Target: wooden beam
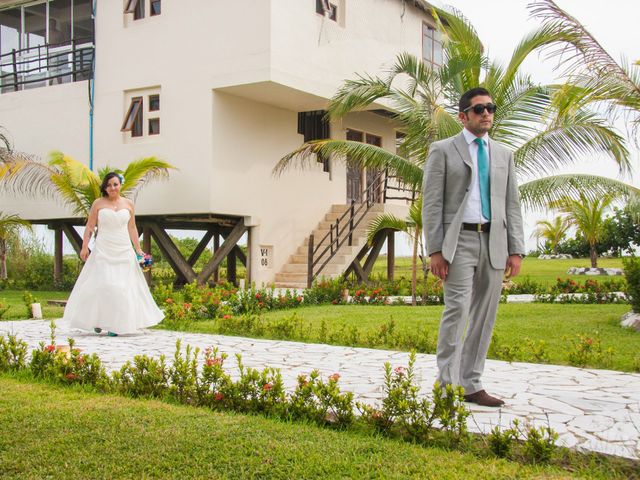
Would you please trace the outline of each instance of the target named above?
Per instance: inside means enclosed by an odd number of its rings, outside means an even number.
[[[387,280],[394,280],[395,266],[395,230],[391,230],[388,234],[387,239]]]
[[[372,247],[363,267],[365,275],[365,282],[367,282],[372,271],[374,264],[377,259],[388,234],[388,230],[383,230],[378,233],[374,239]]]
[[[236,249],[232,248],[227,256],[227,281],[237,286],[237,280]]]
[[[365,272],[361,266],[358,260],[354,260],[350,267],[353,271],[357,278],[359,282],[366,282],[367,277]]]
[[[194,266],[196,262],[203,253],[214,234],[214,230],[208,230],[198,244],[187,260],[189,265]]]
[[[226,256],[231,252],[247,229],[244,223],[244,219],[240,219],[236,225],[219,248],[214,254],[211,260],[204,267],[197,278],[199,284],[204,284]]]
[[[59,227],[54,230],[54,270],[53,274],[54,280],[54,285],[58,288],[61,284],[63,273],[63,233],[62,228]]]
[[[192,267],[183,257],[179,250],[165,231],[158,225],[154,223],[145,224],[151,231],[158,246],[176,274],[177,274],[177,280],[181,279],[188,283],[190,283],[197,279],[197,277]]]
[[[72,225],[65,222],[64,221],[61,225],[62,230],[74,249],[79,257],[82,246],[82,239],[75,229]]]
[[[214,238],[214,255],[216,251],[217,252],[220,247],[220,235],[219,233],[215,233]],[[219,271],[218,267],[216,267],[213,272],[213,280],[216,284],[219,280]]]

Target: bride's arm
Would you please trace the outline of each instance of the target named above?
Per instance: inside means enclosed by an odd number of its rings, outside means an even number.
[[[80,257],[82,261],[86,261],[89,255],[89,251],[88,247],[89,241],[95,229],[97,222],[97,215],[98,209],[96,200],[92,205],[87,222],[85,228],[84,232],[82,245],[80,253]]]
[[[144,253],[140,247],[139,238],[139,234],[136,225],[135,220],[134,207],[133,202],[129,202],[129,206],[131,214],[128,224],[128,229],[130,238],[135,250],[138,255],[143,255]]]

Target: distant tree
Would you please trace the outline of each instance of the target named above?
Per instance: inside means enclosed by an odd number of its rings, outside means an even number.
[[[601,242],[603,250],[615,256],[621,256],[624,254],[632,254],[635,249],[640,247],[640,224],[638,221],[638,215],[629,205],[621,209],[615,207],[613,214],[604,221],[603,228],[603,237]]]
[[[27,221],[22,219],[16,215],[11,215],[0,213],[0,280],[7,280],[7,245],[11,236],[16,235],[21,228],[25,228],[31,230],[31,224]]]
[[[539,240],[544,238],[545,244],[549,246],[550,251],[554,254],[558,253],[557,249],[558,245],[566,236],[567,232],[570,227],[570,223],[566,217],[556,216],[553,221],[543,220],[536,222],[536,229],[533,235]]]
[[[584,237],[589,245],[589,254],[592,268],[597,268],[597,244],[602,239],[604,230],[603,226],[605,219],[605,213],[615,199],[607,195],[597,198],[592,198],[581,194],[578,199],[566,197],[550,203],[550,207],[555,208],[565,215],[567,219]]]

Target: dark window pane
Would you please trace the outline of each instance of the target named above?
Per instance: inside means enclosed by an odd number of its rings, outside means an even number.
[[[5,54],[9,53],[14,49],[18,50],[20,47],[20,36],[21,14],[19,8],[0,11],[0,54]]]
[[[152,0],[150,5],[151,7],[150,15],[153,16],[161,14],[161,0]]]
[[[49,38],[48,43],[53,46],[64,45],[70,43],[71,37],[71,0],[54,0],[49,3]]]
[[[94,39],[94,22],[92,16],[92,0],[74,0],[73,5],[73,26],[72,37],[78,40],[93,43]]]
[[[131,133],[132,137],[138,137],[143,136],[143,115],[142,108],[139,108],[135,116],[133,126]]]
[[[45,43],[46,33],[46,4],[42,4],[24,7],[24,15],[25,35],[27,44],[24,46],[28,48],[46,44]]]
[[[149,111],[156,111],[160,110],[160,99],[159,95],[152,95],[150,96],[149,97]]]
[[[316,0],[316,13],[323,15],[327,15],[332,20],[337,21],[337,6],[328,0]]]
[[[151,118],[148,123],[149,131],[149,135],[156,135],[160,133],[160,119],[158,118]]]
[[[128,0],[126,4],[125,3],[125,8],[124,13],[133,13],[134,21],[139,19],[144,18],[144,8],[145,0]]]

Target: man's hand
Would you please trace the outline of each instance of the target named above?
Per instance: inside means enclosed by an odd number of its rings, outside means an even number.
[[[520,255],[509,255],[505,269],[505,275],[507,279],[517,276],[520,272],[521,265],[522,259]]]
[[[444,281],[448,274],[448,268],[449,264],[444,258],[441,252],[436,252],[430,255],[430,268],[433,274],[437,277]]]

